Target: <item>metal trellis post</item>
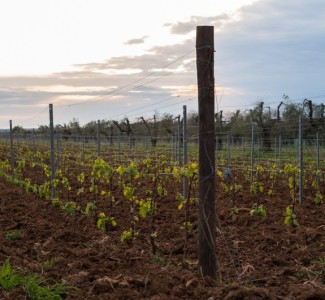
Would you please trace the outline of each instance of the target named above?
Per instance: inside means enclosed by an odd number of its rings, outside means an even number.
[[[10,129],[10,149],[11,171],[11,172],[13,179],[15,175],[14,166],[15,168],[14,158],[14,154],[13,139],[13,135],[12,120],[9,121]]]
[[[55,185],[54,187],[55,173],[55,157],[54,138],[54,133],[53,114],[53,104],[49,104],[49,109],[50,127],[50,147],[51,165],[51,193],[52,199],[55,198],[56,194]]]

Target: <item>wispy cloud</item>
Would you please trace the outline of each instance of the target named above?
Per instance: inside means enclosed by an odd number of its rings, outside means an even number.
[[[215,26],[216,30],[220,29],[225,23],[232,20],[232,17],[228,14],[222,14],[215,16],[211,17],[207,17],[193,16],[187,21],[178,22],[174,24],[170,23],[166,23],[165,26],[170,28],[170,33],[175,34],[185,35],[189,33],[193,32],[196,30],[196,26],[204,25],[208,25]]]
[[[129,45],[133,45],[142,44],[144,43],[146,38],[148,38],[148,36],[144,36],[140,38],[136,38],[128,40],[125,44]]]

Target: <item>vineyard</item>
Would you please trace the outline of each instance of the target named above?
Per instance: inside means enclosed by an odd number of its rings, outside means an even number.
[[[10,129],[0,132],[0,299],[7,299],[228,299],[325,299],[325,196],[324,105],[316,106],[308,99],[303,100],[302,106],[286,103],[289,97],[284,95],[274,118],[270,106],[268,114],[262,101],[249,114],[236,112],[226,122],[221,111],[215,112],[213,57],[213,26],[198,26],[196,45],[197,56],[198,112],[187,119],[187,107],[183,105],[183,117],[169,114],[159,120],[157,112],[151,120],[145,120],[143,116],[131,123],[129,119],[91,122],[83,127],[75,119],[68,124],[54,124],[54,105],[49,103],[49,126],[26,130],[9,122]],[[144,85],[140,82],[154,73],[105,94],[126,92]],[[91,103],[103,94],[84,103]],[[282,103],[286,108],[280,113]],[[163,75],[147,83],[161,79]],[[176,96],[158,102],[180,97]]]
[[[10,138],[2,139],[0,152],[1,192],[1,259],[3,266],[0,272],[1,299],[22,299],[36,291],[30,288],[30,278],[39,278],[35,285],[53,294],[47,299],[78,299],[82,298],[93,299],[233,299],[323,299],[325,278],[324,167],[312,156],[305,159],[303,174],[295,162],[295,151],[287,151],[287,160],[264,159],[254,152],[254,163],[249,159],[252,148],[239,146],[231,149],[216,150],[216,184],[217,236],[216,240],[218,277],[214,279],[204,279],[198,275],[197,257],[198,239],[198,154],[195,140],[188,144],[188,163],[180,163],[178,154],[183,155],[183,147],[173,144],[173,140],[159,140],[155,148],[151,146],[150,139],[121,139],[113,142],[103,139],[100,144],[100,157],[98,140],[82,138],[58,139],[55,146],[55,177],[52,179],[51,154],[48,137],[19,138],[10,143]],[[8,287],[4,283],[8,275],[3,274],[7,265],[23,279]],[[303,190],[303,200],[300,204],[301,177]],[[187,183],[185,195],[184,178]]]

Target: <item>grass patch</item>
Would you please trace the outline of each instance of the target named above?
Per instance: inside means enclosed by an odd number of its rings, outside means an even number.
[[[10,291],[15,287],[21,284],[22,283],[24,278],[18,274],[16,270],[11,267],[10,264],[9,259],[6,259],[6,260],[0,270],[0,286],[6,291]]]
[[[5,235],[5,239],[8,240],[12,241],[17,239],[20,238],[21,234],[20,230],[11,230],[7,231]]]
[[[66,297],[71,294],[72,288],[60,283],[56,283],[52,285],[49,285],[46,279],[36,275],[32,275],[27,277],[24,283],[23,287],[28,297],[33,300],[39,300],[43,299],[54,300],[60,300]]]
[[[325,284],[325,257],[321,257],[311,262],[311,265],[308,267],[303,267],[296,272],[296,277],[300,279],[306,279],[310,281],[318,281],[322,284]]]
[[[18,287],[22,287],[25,292],[28,299],[35,300],[60,300],[65,298],[70,295],[76,294],[78,292],[77,288],[59,283],[50,284],[49,280],[35,274],[27,275],[22,274],[10,266],[9,258],[8,260],[7,258],[0,270],[0,286],[4,291],[10,292],[13,288]]]

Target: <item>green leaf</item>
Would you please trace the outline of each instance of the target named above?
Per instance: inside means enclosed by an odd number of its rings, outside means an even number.
[[[10,264],[9,259],[6,259],[1,269],[0,270],[0,285],[5,291],[9,291],[13,289],[16,286],[20,285],[23,279],[24,278],[17,274],[15,270],[11,268]]]

